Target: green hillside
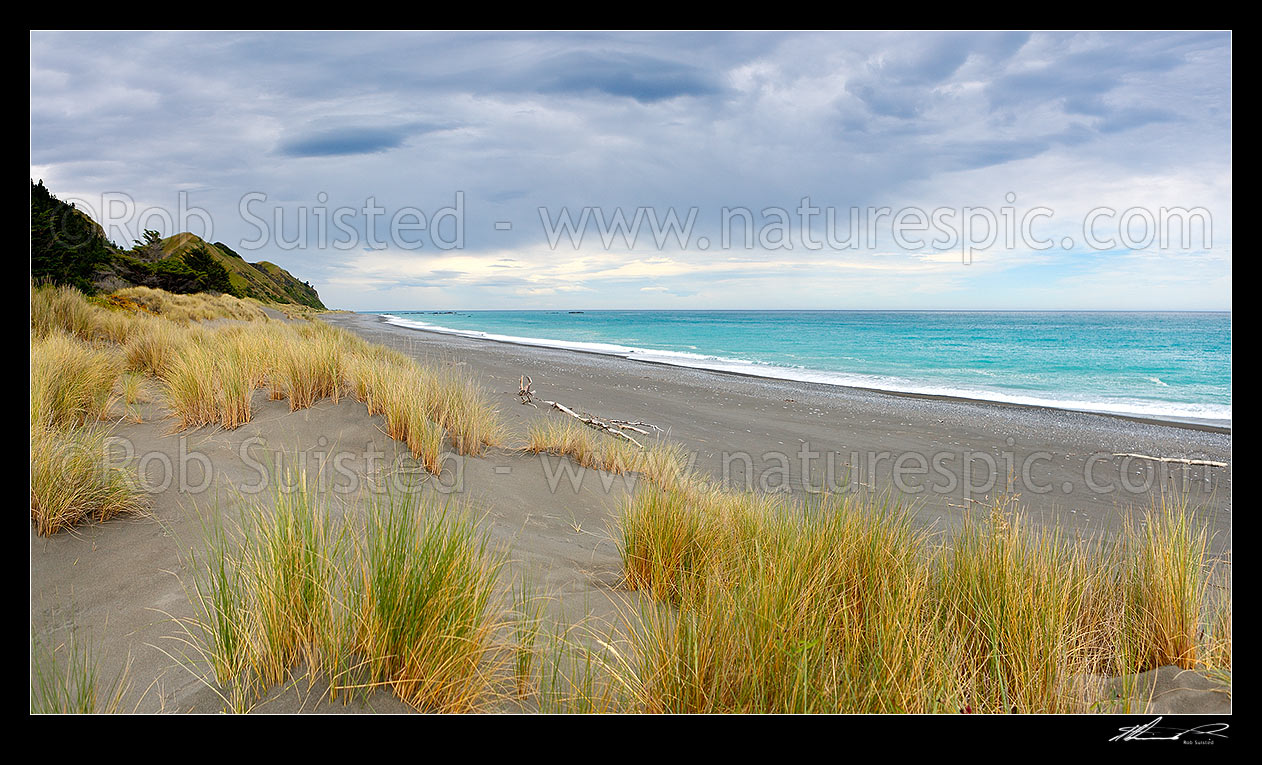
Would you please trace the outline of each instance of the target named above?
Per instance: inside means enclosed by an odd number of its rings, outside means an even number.
[[[85,214],[52,195],[41,182],[32,182],[31,209],[31,278],[38,283],[70,284],[85,292],[108,291],[135,285],[159,288],[176,293],[219,292],[271,302],[300,304],[318,310],[326,310],[315,288],[272,262],[249,263],[223,242],[210,243],[188,232],[162,238],[151,230],[128,251],[107,240],[101,227]]]
[[[160,240],[164,258],[181,258],[200,247],[227,271],[231,285],[242,296],[266,301],[301,304],[320,310],[325,309],[315,289],[309,283],[301,282],[284,269],[268,261],[249,263],[223,243],[209,243],[192,233],[181,233]]]

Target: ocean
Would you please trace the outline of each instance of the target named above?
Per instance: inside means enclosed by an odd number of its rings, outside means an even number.
[[[676,365],[811,382],[1223,425],[1231,422],[1231,313],[1119,312],[792,311],[539,311],[378,311],[400,326],[524,344],[588,351]]]

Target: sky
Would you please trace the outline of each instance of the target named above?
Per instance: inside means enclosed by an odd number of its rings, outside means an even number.
[[[184,230],[227,244],[250,261],[270,260],[315,286],[327,306],[350,309],[938,309],[1231,310],[1231,35],[1224,33],[30,33],[31,177],[99,220],[113,241],[127,245],[149,227],[166,236]]]

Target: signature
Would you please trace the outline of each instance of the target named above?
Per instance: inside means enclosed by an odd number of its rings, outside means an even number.
[[[1119,728],[1120,733],[1109,741],[1130,741],[1153,740],[1177,741],[1186,736],[1200,736],[1216,738],[1227,738],[1222,733],[1230,727],[1228,723],[1211,723],[1181,730],[1167,726],[1157,727],[1163,717],[1158,717],[1147,723],[1134,726]]]

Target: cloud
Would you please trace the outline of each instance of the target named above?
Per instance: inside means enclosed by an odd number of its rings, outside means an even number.
[[[399,147],[406,137],[406,133],[400,130],[377,128],[344,128],[327,130],[289,138],[282,142],[278,149],[281,154],[290,157],[318,157],[375,153]]]
[[[441,125],[413,124],[400,127],[343,127],[302,132],[283,139],[278,148],[278,154],[290,157],[320,157],[378,153],[401,147],[410,136],[444,129]]]
[[[528,69],[527,81],[537,82],[536,89],[546,93],[596,93],[629,98],[645,103],[651,103],[683,96],[701,96],[715,94],[719,89],[712,74],[696,67],[662,58],[636,54],[586,51],[577,51],[548,58]]]
[[[385,299],[477,307],[549,307],[577,293],[595,305],[680,305],[731,307],[792,304],[807,272],[821,275],[808,285],[816,307],[846,307],[867,299],[899,306],[924,294],[962,308],[989,304],[1031,278],[1052,289],[1026,250],[1006,254],[1002,268],[928,269],[923,255],[844,254],[822,265],[803,252],[740,251],[740,263],[669,243],[659,250],[646,230],[634,251],[549,251],[539,214],[593,206],[606,210],[699,211],[694,235],[718,241],[722,207],[794,209],[803,197],[830,208],[1000,206],[1011,192],[1021,207],[1045,205],[1056,210],[1054,236],[1081,235],[1080,216],[1094,207],[1205,206],[1213,212],[1215,259],[1192,268],[1185,291],[1204,304],[1229,302],[1231,225],[1231,35],[1218,33],[32,33],[30,46],[31,172],[58,194],[101,207],[106,194],[127,194],[137,212],[192,205],[214,215],[214,237],[255,260],[268,259],[313,282],[333,305],[368,309]],[[351,253],[320,242],[320,227],[337,240],[331,210],[382,207],[371,232],[382,241],[396,212],[412,207],[432,216],[460,192],[465,211],[463,250]],[[282,215],[286,242],[305,228],[307,243],[236,248],[258,234],[239,206],[251,191],[268,195],[260,215]],[[1166,282],[1151,281],[1153,292],[1134,295],[1158,307],[1186,299]],[[348,218],[361,249],[370,224],[359,213]],[[1080,306],[1088,291],[1061,287],[1065,307]],[[1037,262],[1066,262],[1071,253],[1037,254]],[[1110,275],[1143,266],[1118,258]],[[594,292],[566,292],[568,282]]]

